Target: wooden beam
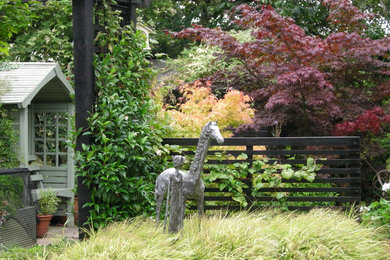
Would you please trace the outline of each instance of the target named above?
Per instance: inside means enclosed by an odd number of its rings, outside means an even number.
[[[28,147],[28,136],[29,138],[28,125],[29,121],[28,114],[28,107],[24,107],[19,110],[19,130],[20,160],[23,165],[28,165],[29,156]],[[31,119],[29,120],[34,120],[32,119]]]
[[[73,12],[73,27],[74,49],[75,100],[76,106],[76,130],[81,128],[84,132],[88,127],[88,118],[93,109],[95,97],[94,82],[93,55],[94,46],[93,41],[94,34],[93,17],[93,12],[94,0],[72,0]],[[77,192],[79,203],[79,220],[78,218],[79,227],[88,228],[85,224],[87,222],[89,215],[89,207],[82,207],[91,200],[90,190],[82,183],[83,179],[82,177],[77,177]],[[81,134],[77,137],[76,146],[76,151],[82,151],[82,144],[90,144],[91,142],[90,137]],[[80,232],[80,238],[82,239],[86,237],[86,232]]]

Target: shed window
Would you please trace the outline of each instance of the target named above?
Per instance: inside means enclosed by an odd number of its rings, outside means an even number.
[[[54,167],[63,167],[67,166],[67,154],[66,139],[68,135],[68,113],[64,112],[36,112],[34,115],[34,155],[39,159],[37,163],[43,166]]]

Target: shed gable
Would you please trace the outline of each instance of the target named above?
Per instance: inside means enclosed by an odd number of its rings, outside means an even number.
[[[11,69],[0,71],[0,81],[4,84],[2,96],[0,96],[0,102],[6,104],[15,104],[19,107],[27,107],[33,99],[39,101],[45,102],[70,101],[70,94],[74,93],[73,88],[67,80],[65,76],[61,71],[59,65],[55,63],[29,62],[30,63],[11,63]]]

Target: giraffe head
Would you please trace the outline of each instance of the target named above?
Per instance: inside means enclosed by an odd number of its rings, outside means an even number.
[[[218,126],[216,122],[209,121],[205,126],[207,133],[212,139],[216,140],[218,144],[222,144],[224,141],[224,139],[221,134]]]

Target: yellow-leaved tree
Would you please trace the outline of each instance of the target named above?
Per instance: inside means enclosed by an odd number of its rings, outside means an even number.
[[[183,102],[174,109],[164,109],[170,119],[171,137],[199,137],[202,127],[209,121],[216,121],[224,137],[229,137],[233,135],[231,129],[246,123],[251,123],[255,110],[250,105],[251,98],[239,91],[231,89],[225,94],[223,98],[219,99],[213,94],[208,84],[204,85],[199,81],[195,81],[194,83],[181,86],[180,90],[183,96]]]

